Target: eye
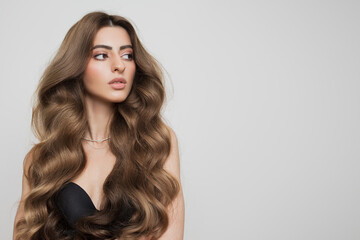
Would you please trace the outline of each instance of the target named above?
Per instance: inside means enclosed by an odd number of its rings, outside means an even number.
[[[132,60],[133,58],[133,54],[132,53],[129,53],[122,55],[122,57],[128,60]]]
[[[100,53],[102,54],[98,54],[94,55],[94,58],[98,60],[105,60],[106,57],[107,59],[108,55],[104,53]]]

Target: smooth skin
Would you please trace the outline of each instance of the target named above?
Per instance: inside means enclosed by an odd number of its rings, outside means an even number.
[[[85,136],[92,139],[105,139],[108,135],[109,122],[112,112],[112,104],[118,102],[124,101],[128,95],[131,89],[136,68],[135,62],[132,58],[132,51],[130,38],[126,30],[118,26],[113,27],[104,27],[99,30],[95,37],[93,47],[101,45],[103,47],[97,47],[92,50],[92,56],[88,63],[83,79],[86,92],[85,99],[90,130]],[[88,194],[97,209],[102,209],[104,200],[103,185],[106,178],[111,171],[117,159],[109,149],[108,142],[96,143],[87,141],[83,141],[83,146],[86,158],[86,166],[82,173],[72,180],[83,188]],[[160,240],[182,240],[184,232],[184,218],[185,212],[182,186],[178,195],[168,207],[169,225],[165,233],[161,236]],[[168,127],[171,138],[171,146],[170,153],[164,165],[164,169],[175,177],[181,186],[180,171],[180,164],[177,137],[172,129]],[[23,202],[30,190],[28,180],[23,175],[22,186],[22,193],[21,198],[15,219],[14,226],[24,215],[24,209]],[[114,89],[108,84],[113,78],[123,77],[126,81],[126,85],[124,89],[118,90]],[[30,152],[25,158],[24,163],[24,170],[28,169],[32,160]],[[151,236],[143,236],[138,240],[146,240],[151,238]]]

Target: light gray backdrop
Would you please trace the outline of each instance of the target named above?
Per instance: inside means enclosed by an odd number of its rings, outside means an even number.
[[[343,0],[253,1],[71,1],[0,1],[0,48],[1,170],[0,177],[1,201],[0,229],[1,239],[11,239],[13,221],[21,190],[22,161],[34,140],[30,131],[31,109],[31,97],[45,67],[58,48],[68,29],[88,11],[101,10],[127,17],[135,24],[140,37],[147,48],[163,65],[169,74],[167,79],[168,101],[164,112],[166,118],[177,134],[180,146],[182,180],[186,204],[185,240],[207,239],[302,240],[360,239],[360,148],[360,94],[360,26],[360,1]]]

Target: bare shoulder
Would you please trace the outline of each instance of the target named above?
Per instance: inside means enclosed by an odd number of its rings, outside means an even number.
[[[23,218],[24,216],[24,201],[26,197],[30,191],[30,185],[28,179],[26,175],[33,161],[33,149],[31,149],[26,155],[23,161],[23,167],[22,186],[21,197],[14,221],[14,225],[13,238],[15,237],[17,230],[16,226],[19,220]]]
[[[166,127],[170,135],[170,139],[172,146],[177,147],[178,147],[177,144],[178,146],[178,142],[176,134],[172,128],[166,125]]]
[[[169,155],[164,165],[164,169],[173,176],[175,177],[180,185],[179,191],[177,195],[169,206],[168,208],[169,220],[169,224],[164,234],[160,238],[159,240],[178,240],[183,239],[184,231],[185,207],[184,200],[181,183],[180,174],[180,163],[178,147],[178,142],[177,137],[174,131],[169,127],[167,127],[170,135],[171,147]]]
[[[34,151],[33,147],[26,155],[23,161],[23,173],[27,173],[33,161],[33,149]]]
[[[164,165],[164,169],[175,177],[179,180],[180,180],[180,163],[178,146],[178,142],[177,137],[173,129],[168,126],[167,125],[168,132],[169,130],[171,146],[169,155]]]
[[[28,179],[28,173],[29,169],[33,162],[34,152],[34,148],[32,148],[26,155],[23,161],[23,169],[22,186],[22,194],[21,199],[23,200],[30,190],[30,185]]]
[[[31,164],[33,160],[33,149],[31,149],[25,156],[23,163],[23,166],[28,168]]]

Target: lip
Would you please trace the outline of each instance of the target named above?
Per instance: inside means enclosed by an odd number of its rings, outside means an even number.
[[[115,82],[120,82],[124,84],[126,84],[126,80],[123,78],[115,78],[109,82],[109,84],[113,84]]]
[[[115,78],[109,82],[109,84],[113,89],[118,90],[124,89],[126,86],[126,80],[123,78]]]

